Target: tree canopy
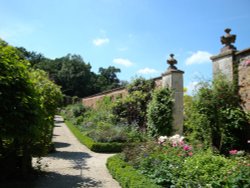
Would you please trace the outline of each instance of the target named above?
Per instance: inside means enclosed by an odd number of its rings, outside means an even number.
[[[100,67],[98,73],[92,72],[90,63],[86,63],[80,55],[69,54],[65,56],[58,58],[52,60],[43,56],[42,54],[34,52],[28,52],[24,47],[19,47],[18,49],[22,57],[29,61],[35,69],[40,69],[45,71],[49,74],[49,78],[54,81],[57,85],[61,86],[61,89],[64,95],[71,96],[85,97],[94,94],[111,89],[119,87],[124,84],[118,79],[117,74],[121,72],[121,70],[113,66],[110,66],[106,68]]]

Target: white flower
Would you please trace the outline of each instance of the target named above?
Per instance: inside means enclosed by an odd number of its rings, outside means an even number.
[[[161,143],[165,142],[168,138],[167,136],[161,136],[158,138],[158,142]]]

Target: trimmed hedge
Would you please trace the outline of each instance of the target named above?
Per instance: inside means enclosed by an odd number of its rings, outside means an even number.
[[[116,155],[109,158],[108,159],[106,165],[114,179],[115,179],[119,182],[122,187],[123,188],[161,188],[161,186],[157,185],[152,182],[145,176],[136,171],[133,167],[129,165],[121,159],[119,155]]]
[[[92,139],[86,135],[85,135],[76,127],[69,121],[65,121],[65,123],[71,131],[81,143],[88,147],[91,151],[102,153],[110,153],[121,152],[125,145],[124,143],[119,143],[115,142],[109,143],[104,143],[96,142]]]

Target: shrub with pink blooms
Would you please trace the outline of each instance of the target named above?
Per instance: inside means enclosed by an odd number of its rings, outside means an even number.
[[[201,145],[191,145],[187,142],[186,142],[184,137],[179,135],[175,135],[173,136],[160,136],[156,142],[152,141],[131,147],[127,148],[123,153],[123,159],[135,168],[140,173],[146,176],[159,186],[166,187],[250,187],[250,161],[246,154],[242,151],[238,151],[234,149],[227,152],[231,155],[227,157],[213,153],[211,149],[204,150]]]

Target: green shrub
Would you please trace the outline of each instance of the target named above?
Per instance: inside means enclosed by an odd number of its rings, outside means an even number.
[[[126,142],[127,140],[127,135],[125,131],[125,128],[117,126],[109,125],[101,125],[103,126],[98,126],[98,128],[89,132],[87,135],[97,142],[108,142],[106,143],[115,142]]]
[[[161,89],[157,89],[153,92],[152,99],[148,106],[147,113],[148,125],[147,129],[150,136],[155,137],[162,135],[169,135],[171,134],[173,130],[172,126],[173,118],[172,114],[173,108],[173,102],[172,91],[168,88],[159,88]]]
[[[121,159],[119,155],[115,155],[115,156],[108,158],[107,163],[107,167],[112,176],[118,181],[123,188],[160,188],[160,186],[156,185],[143,175],[141,174],[137,171],[131,166],[126,163]]]
[[[250,186],[250,158],[249,154],[246,156],[239,156],[237,155],[241,152],[239,150],[238,154],[234,155],[231,157],[237,164],[228,174],[226,177],[226,186],[229,187],[237,188],[240,187],[245,188],[249,188]]]
[[[181,171],[178,178],[177,187],[223,187],[226,183],[226,179],[230,172],[231,171],[235,168],[236,164],[236,162],[234,161],[218,155],[214,155],[211,151],[206,151],[208,152],[204,152],[198,153],[189,158],[186,159],[183,164]]]
[[[79,117],[85,113],[87,109],[88,108],[84,107],[81,103],[77,103],[75,104],[69,105],[62,110],[62,115],[67,119],[74,119]]]
[[[116,100],[112,108],[112,112],[117,123],[118,122],[124,122],[128,124],[129,125],[133,124],[137,124],[139,126],[140,130],[145,130],[146,128],[146,111],[148,103],[151,98],[151,92],[154,87],[154,82],[151,80],[146,80],[142,78],[137,78],[130,84],[129,84],[127,88],[129,93],[124,99]]]
[[[95,152],[106,153],[110,153],[121,152],[125,144],[121,143],[115,143],[117,142],[109,143],[104,143],[96,142],[92,139],[86,135],[81,132],[80,131],[78,128],[74,126],[71,122],[67,121],[66,120],[66,124],[71,131],[81,143],[88,147],[91,150]]]
[[[235,89],[234,85],[223,76],[219,75],[212,83],[201,83],[200,88],[194,96],[188,111],[186,109],[187,114],[187,118],[185,122],[185,130],[187,130],[189,134],[188,136],[190,140],[199,140],[208,145],[217,149],[220,153],[227,154],[227,150],[236,149],[242,150],[247,149],[249,150],[249,146],[247,144],[247,140],[250,134],[249,121],[249,115],[245,112],[243,110],[239,103],[240,99],[237,93],[235,93]]]

